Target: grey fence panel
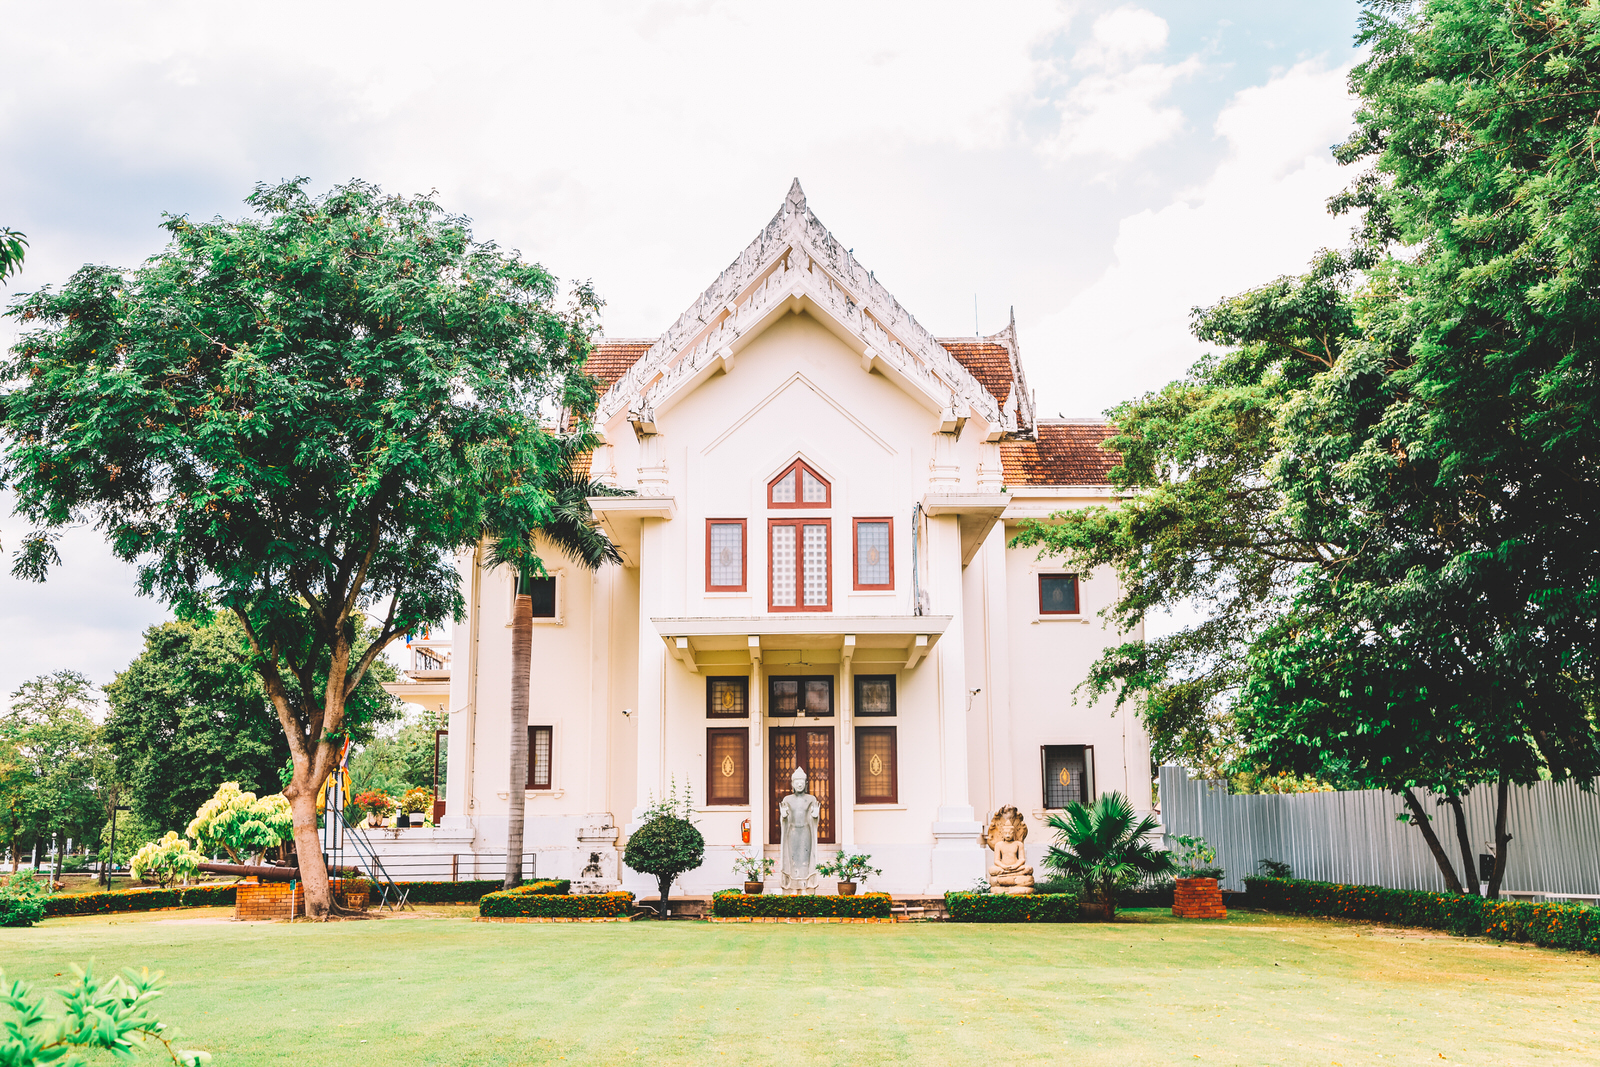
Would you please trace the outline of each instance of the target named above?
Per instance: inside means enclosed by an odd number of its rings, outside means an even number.
[[[1258,872],[1263,858],[1289,862],[1297,877],[1349,884],[1364,884],[1407,889],[1444,890],[1444,879],[1417,828],[1395,817],[1406,809],[1400,797],[1381,790],[1269,795],[1230,795],[1225,782],[1190,778],[1185,768],[1160,768],[1161,813],[1166,834],[1204,837],[1217,851],[1226,889],[1243,889],[1242,877]],[[1587,791],[1574,781],[1511,788],[1507,808],[1507,825],[1511,835],[1504,889],[1514,892],[1600,895],[1600,780]],[[1470,851],[1475,856],[1493,850],[1496,787],[1484,784],[1471,791],[1464,801]],[[1450,809],[1434,809],[1433,828],[1458,871],[1462,855]]]

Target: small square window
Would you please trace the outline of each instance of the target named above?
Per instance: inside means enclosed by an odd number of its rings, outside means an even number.
[[[1043,799],[1045,809],[1061,809],[1072,803],[1086,802],[1094,797],[1092,746],[1072,745],[1057,745],[1042,747]]]
[[[896,716],[896,675],[858,675],[854,677],[855,713],[859,716]]]
[[[1040,574],[1039,579],[1040,615],[1079,614],[1078,578],[1077,574]]]
[[[519,581],[517,590],[518,596],[525,595],[532,599],[532,617],[537,618],[554,618],[556,614],[556,578],[552,576],[544,577],[523,574]]]
[[[768,714],[773,717],[827,717],[833,715],[833,678],[829,676],[807,676],[803,677],[774,677],[769,679],[769,705]]]
[[[707,716],[721,718],[749,718],[749,678],[741,676],[707,677]]]

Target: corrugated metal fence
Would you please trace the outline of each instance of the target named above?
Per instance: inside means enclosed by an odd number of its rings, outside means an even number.
[[[1258,873],[1263,858],[1290,863],[1296,877],[1341,883],[1443,891],[1444,880],[1418,828],[1395,818],[1406,808],[1402,797],[1380,790],[1272,795],[1231,795],[1225,782],[1191,779],[1184,768],[1167,766],[1160,768],[1160,809],[1166,834],[1204,837],[1217,851],[1226,889],[1243,889],[1242,877]],[[1595,780],[1596,790],[1585,792],[1574,782],[1511,788],[1508,806],[1508,828],[1511,833],[1504,890],[1556,894],[1600,894],[1600,779]],[[1472,854],[1491,852],[1495,811],[1495,786],[1482,784],[1465,797],[1464,805]],[[1434,809],[1433,825],[1454,867],[1460,868],[1460,849],[1449,807]]]

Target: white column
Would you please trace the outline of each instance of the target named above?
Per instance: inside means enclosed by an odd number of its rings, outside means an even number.
[[[845,635],[841,653],[839,707],[840,741],[838,748],[839,770],[837,777],[839,793],[836,799],[840,816],[839,846],[841,850],[853,850],[856,844],[854,828],[854,812],[856,792],[855,781],[856,762],[853,741],[853,658],[856,648],[856,635]]]
[[[964,613],[959,518],[953,515],[928,518],[929,580],[933,614],[949,614],[952,619],[933,652],[934,668],[938,671],[941,795],[941,804],[931,830],[934,839],[929,890],[935,893],[970,888],[984,873],[983,852],[979,840],[980,829],[970,798],[970,778],[968,762],[968,686],[965,666]]]
[[[664,544],[666,537],[665,522],[655,519],[644,519],[641,523],[639,614],[638,696],[634,714],[638,720],[636,795],[632,819],[637,820],[651,800],[663,798],[665,785],[665,752],[664,747],[665,691],[664,682],[666,649],[650,618],[663,614],[665,574]]]
[[[766,777],[767,759],[764,744],[763,710],[765,691],[765,680],[759,636],[748,636],[748,647],[751,658],[750,675],[750,762],[749,773],[751,840],[748,853],[753,857],[764,856],[767,846],[767,787]]]
[[[990,757],[990,778],[993,794],[988,805],[992,810],[1011,803],[1026,813],[1032,807],[1018,791],[1010,706],[1010,642],[1008,600],[1009,594],[1006,549],[1007,534],[1003,523],[997,523],[980,551],[983,573],[986,679],[984,683],[989,729]]]
[[[468,612],[464,625],[454,627],[452,643],[452,667],[446,760],[446,808],[442,826],[455,830],[467,830],[474,814],[473,748],[477,707],[480,624],[483,571],[481,565],[482,545],[478,544],[458,555],[458,566],[464,569],[461,584]]]

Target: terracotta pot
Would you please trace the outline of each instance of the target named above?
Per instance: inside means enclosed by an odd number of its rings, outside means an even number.
[[[856,888],[856,883],[850,882],[837,882],[838,894],[842,896],[854,896]]]
[[[743,892],[747,895],[762,895],[764,888],[764,883],[759,881],[745,881],[743,884]]]
[[[1107,906],[1100,902],[1079,902],[1080,921],[1104,922],[1108,920]]]

